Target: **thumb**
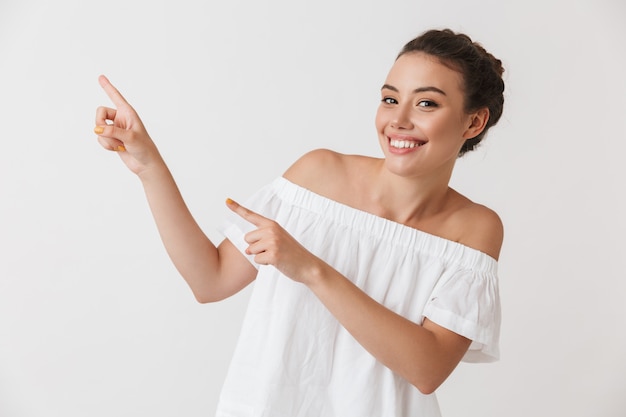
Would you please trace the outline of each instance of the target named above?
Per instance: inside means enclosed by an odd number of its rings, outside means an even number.
[[[128,130],[111,125],[99,125],[94,128],[94,133],[101,137],[111,139],[115,139],[124,143],[125,143],[131,140],[132,133]]]
[[[103,148],[114,151],[122,152],[126,150],[126,145],[129,141],[129,132],[123,129],[110,125],[103,126],[95,126],[94,131],[98,136],[98,141]]]

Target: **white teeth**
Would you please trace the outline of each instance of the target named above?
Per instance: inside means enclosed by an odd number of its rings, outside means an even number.
[[[413,141],[399,140],[392,139],[391,141],[390,139],[390,145],[393,147],[401,149],[406,148],[412,148],[417,147],[422,145],[418,143]]]

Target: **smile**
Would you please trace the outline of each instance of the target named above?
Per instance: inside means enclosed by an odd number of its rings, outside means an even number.
[[[427,142],[419,142],[411,140],[407,140],[391,139],[390,142],[390,146],[399,149],[412,148],[419,147],[425,144]]]

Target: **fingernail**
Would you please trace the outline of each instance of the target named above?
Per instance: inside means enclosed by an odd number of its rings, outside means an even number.
[[[227,198],[226,200],[226,204],[230,205],[235,203],[234,200],[230,199],[232,198]]]
[[[126,151],[125,147],[121,145],[119,145],[118,147],[117,145],[116,151],[121,152],[122,152]]]
[[[96,126],[94,129],[94,133],[99,134],[103,133],[104,131],[104,127],[102,126]]]

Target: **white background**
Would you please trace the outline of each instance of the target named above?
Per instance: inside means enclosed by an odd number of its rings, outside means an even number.
[[[625,204],[626,7],[621,0],[507,2],[497,1],[361,1],[315,0],[162,1],[0,0],[0,417],[212,416],[245,308],[249,289],[220,304],[198,305],[163,251],[138,182],[113,154],[100,149],[92,132],[96,106],[110,103],[97,84],[97,75],[106,73],[138,110],[170,166],[193,213],[212,240],[221,240],[215,229],[225,213],[224,198],[242,199],[281,173],[302,153],[321,146],[348,153],[380,156],[373,124],[380,86],[401,45],[426,29],[447,27],[470,34],[505,62],[506,112],[480,149],[459,161],[452,186],[499,212],[507,229],[500,265],[503,320],[500,363],[484,365],[462,364],[439,391],[445,417],[626,416],[626,343]]]

